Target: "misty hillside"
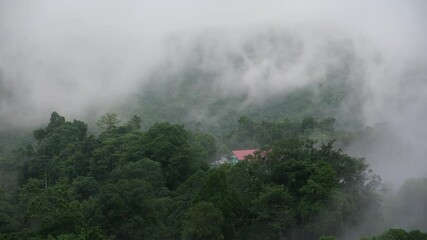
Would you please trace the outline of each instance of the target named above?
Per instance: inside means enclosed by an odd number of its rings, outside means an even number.
[[[129,112],[143,117],[143,122],[147,127],[158,121],[168,121],[185,124],[190,128],[202,130],[217,134],[223,134],[234,128],[239,117],[246,116],[260,120],[279,121],[287,119],[292,120],[301,120],[307,117],[323,118],[332,117],[336,118],[341,126],[354,129],[362,127],[362,101],[354,99],[361,87],[355,84],[357,76],[360,66],[351,43],[344,41],[329,42],[321,51],[324,56],[321,62],[306,63],[320,66],[309,66],[308,73],[300,73],[299,66],[304,59],[307,50],[302,39],[284,30],[277,29],[249,35],[232,49],[227,46],[231,41],[226,33],[207,32],[195,38],[190,45],[177,37],[172,45],[171,56],[166,62],[161,62],[136,96],[125,107],[130,107]],[[177,53],[180,59],[174,58]]]

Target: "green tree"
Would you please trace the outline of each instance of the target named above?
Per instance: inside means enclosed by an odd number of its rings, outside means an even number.
[[[236,238],[236,230],[235,228],[238,223],[238,216],[240,216],[242,212],[241,203],[240,197],[238,193],[230,183],[230,179],[228,175],[228,171],[227,167],[220,167],[222,168],[212,169],[203,185],[200,189],[195,198],[196,203],[201,201],[214,203],[212,204],[216,207],[222,211],[224,217],[224,221],[229,224],[223,225],[223,232],[225,239],[231,239]]]
[[[255,222],[257,226],[257,234],[259,235],[263,232],[263,237],[267,239],[283,239],[291,233],[290,229],[295,225],[295,217],[296,213],[293,207],[293,198],[282,185],[274,185],[272,186],[266,186],[254,202],[253,210],[252,211],[256,213],[256,218]]]
[[[320,240],[336,240],[336,237],[332,236],[323,236],[318,239]]]
[[[140,117],[136,115],[135,115],[127,122],[126,126],[133,130],[138,130],[140,129],[142,125],[142,121],[141,117]]]
[[[151,184],[142,179],[131,179],[129,180],[120,180],[115,183],[108,183],[102,187],[96,197],[91,200],[89,208],[89,216],[93,222],[101,225],[103,230],[110,235],[118,239],[144,239],[150,237],[158,231],[157,225],[158,217],[155,209],[154,200],[156,195],[155,190]]]
[[[34,233],[44,236],[50,235],[55,236],[68,233],[73,233],[79,230],[84,224],[84,219],[81,205],[78,201],[74,200],[74,193],[64,181],[48,188],[45,188],[43,181],[36,179],[30,179],[23,187],[20,194],[20,201],[23,206],[26,206],[26,216],[27,222]]]
[[[0,238],[2,238],[2,234],[9,233],[13,232],[19,229],[20,227],[19,219],[17,219],[17,211],[18,211],[15,205],[11,203],[11,196],[0,188]]]
[[[293,207],[296,211],[295,216],[295,226],[292,235],[296,239],[316,238],[322,235],[336,235],[340,234],[346,223],[356,223],[361,221],[360,214],[365,207],[376,202],[376,191],[379,185],[379,179],[372,175],[363,159],[353,158],[340,152],[340,150],[334,150],[331,142],[318,148],[314,146],[315,142],[308,140],[304,141],[296,139],[290,139],[277,142],[256,154],[254,161],[259,161],[264,174],[260,176],[264,181],[284,186],[295,201]]]
[[[61,177],[72,177],[76,176],[78,171],[84,171],[81,161],[73,161],[71,156],[78,151],[81,155],[87,147],[85,144],[88,143],[86,139],[87,125],[81,121],[75,120],[72,122],[65,121],[65,118],[54,111],[51,115],[50,121],[47,127],[34,131],[34,136],[38,142],[34,145],[34,149],[29,152],[30,157],[24,162],[22,170],[22,182],[29,178],[36,178],[43,179],[46,186],[53,184]]]
[[[113,129],[116,128],[118,123],[120,123],[120,121],[117,113],[106,113],[105,115],[101,116],[101,117],[97,122],[97,126],[101,129],[105,131],[108,131]]]
[[[130,162],[118,167],[111,173],[110,180],[113,181],[117,181],[125,179],[143,179],[154,186],[159,189],[164,186],[164,178],[161,171],[161,165],[159,162],[155,162],[151,160],[146,158],[135,162]]]
[[[410,232],[408,232],[402,229],[389,229],[383,233],[378,236],[375,236],[371,238],[363,238],[360,240],[426,240],[427,238],[427,233],[420,232],[419,230],[415,230]]]
[[[207,163],[212,161],[216,155],[217,150],[216,141],[211,135],[202,133],[190,133],[189,136],[189,140],[191,151],[194,157],[193,163],[194,161],[194,165],[198,164],[199,162],[200,166],[194,166],[196,169],[201,168],[207,168]]]
[[[199,202],[192,207],[187,211],[183,226],[182,235],[182,239],[189,240],[204,240],[202,239],[220,240],[224,239],[222,228],[225,223],[222,213],[213,203],[207,202]]]
[[[193,173],[197,170],[192,167],[194,159],[193,160],[189,140],[189,135],[182,125],[172,125],[168,123],[157,123],[148,130],[144,135],[140,146],[143,152],[144,156],[152,160],[160,163],[162,167],[162,171],[165,177],[166,186],[174,190],[178,185],[184,181]]]

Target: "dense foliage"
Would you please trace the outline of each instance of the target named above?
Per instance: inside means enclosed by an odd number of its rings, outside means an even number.
[[[235,165],[226,164],[209,170],[208,164],[215,156],[217,151],[215,139],[207,134],[187,131],[183,126],[166,123],[157,123],[145,131],[140,131],[141,120],[138,116],[120,126],[117,114],[108,114],[99,120],[97,125],[104,130],[97,136],[87,135],[87,124],[77,120],[70,122],[54,111],[47,126],[34,131],[34,143],[16,151],[1,160],[1,166],[16,176],[16,184],[3,185],[0,195],[0,237],[6,239],[236,239],[313,239],[323,235],[336,235],[341,233],[346,225],[356,224],[362,220],[361,210],[376,201],[376,189],[380,180],[370,173],[364,160],[351,157],[333,148],[332,142],[318,145],[314,141],[296,137],[304,135],[304,131],[293,134],[284,134],[295,131],[291,124],[279,124],[261,123],[272,132],[279,130],[282,134],[268,138],[269,134],[252,136],[253,142],[264,146],[255,156]],[[332,131],[331,120],[317,121],[311,119],[301,122],[296,129],[321,128],[325,131]],[[229,135],[236,141],[246,138],[239,129]],[[243,117],[239,123],[244,127],[250,127],[253,122]]]
[[[363,238],[360,240],[427,240],[427,233],[424,233],[418,230],[410,231],[408,232],[404,230],[400,229],[389,229],[383,233],[378,236],[375,236],[371,238]]]

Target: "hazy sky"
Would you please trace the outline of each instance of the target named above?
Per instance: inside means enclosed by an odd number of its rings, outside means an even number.
[[[311,49],[316,49],[316,38],[346,34],[354,40],[360,55],[366,54],[367,61],[371,61],[373,54],[379,51],[386,62],[379,73],[377,65],[369,70],[374,78],[382,78],[387,71],[392,73],[396,68],[407,68],[401,64],[424,64],[426,56],[426,1],[311,1],[226,1],[107,1],[59,0],[42,1],[12,1],[0,0],[0,66],[4,87],[11,91],[12,98],[0,104],[1,119],[11,115],[27,119],[28,112],[34,118],[40,119],[53,109],[75,116],[82,112],[97,109],[105,112],[132,90],[134,86],[145,79],[153,64],[164,59],[165,39],[172,34],[192,35],[204,30],[227,31],[232,37],[267,27],[281,27],[305,32],[310,39]],[[373,79],[367,84],[368,90],[382,88],[385,81]],[[384,100],[383,91],[379,90],[379,95],[371,96],[374,105],[381,108]],[[364,45],[358,46],[358,41],[369,42],[371,50]],[[269,84],[287,84],[274,81]]]

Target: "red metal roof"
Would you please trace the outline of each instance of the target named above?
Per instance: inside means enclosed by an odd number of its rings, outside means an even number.
[[[258,149],[251,149],[249,150],[233,150],[232,152],[239,161],[244,160],[245,156],[252,155],[253,155],[255,151],[258,151]]]

